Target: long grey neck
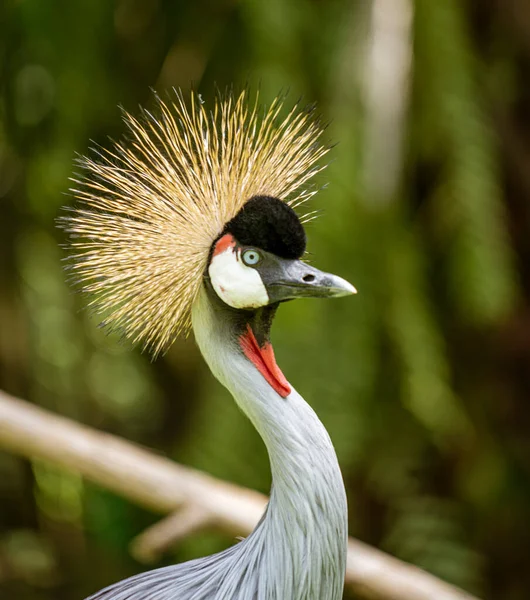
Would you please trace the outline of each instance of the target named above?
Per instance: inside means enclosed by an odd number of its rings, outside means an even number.
[[[204,288],[194,306],[192,317],[194,333],[201,352],[216,377],[233,395],[239,406],[252,422],[264,440],[269,454],[273,479],[271,498],[264,518],[250,537],[246,539],[249,560],[259,561],[263,580],[257,597],[299,600],[338,600],[342,598],[347,544],[347,512],[345,491],[335,452],[327,432],[312,409],[294,389],[286,398],[281,397],[269,384],[239,347],[236,329],[241,326],[241,321],[211,297],[212,292]]]

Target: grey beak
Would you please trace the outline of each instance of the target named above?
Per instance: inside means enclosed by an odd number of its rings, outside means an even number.
[[[356,290],[351,284],[342,278],[319,270],[299,260],[292,260],[280,259],[273,268],[261,273],[271,303],[284,300],[307,297],[316,298],[333,298],[355,294]]]

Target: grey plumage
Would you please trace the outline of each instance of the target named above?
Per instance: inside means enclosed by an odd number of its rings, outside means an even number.
[[[269,452],[274,485],[266,512],[256,529],[247,539],[216,555],[149,572],[119,583],[93,596],[88,600],[338,600],[342,597],[347,543],[346,498],[340,471],[330,438],[315,413],[294,389],[286,399],[280,398],[253,366],[237,349],[226,321],[209,299],[207,291],[203,290],[193,309],[192,322],[197,342],[214,375],[230,390],[239,406],[251,420],[263,438]]]

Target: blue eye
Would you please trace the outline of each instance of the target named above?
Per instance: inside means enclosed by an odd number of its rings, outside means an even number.
[[[261,255],[257,250],[253,249],[249,249],[243,252],[242,257],[244,263],[249,266],[253,266],[259,263],[261,259]]]

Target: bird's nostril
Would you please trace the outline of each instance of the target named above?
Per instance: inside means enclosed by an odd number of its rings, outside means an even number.
[[[315,276],[311,274],[308,274],[302,277],[303,281],[307,283],[313,282],[315,280]]]

